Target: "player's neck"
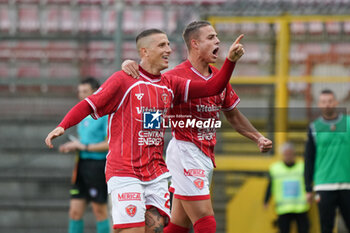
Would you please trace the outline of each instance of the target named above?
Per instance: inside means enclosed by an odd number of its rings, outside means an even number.
[[[155,76],[160,76],[161,74],[159,67],[156,67],[151,64],[147,62],[142,62],[141,60],[140,66],[142,69],[142,70],[147,72],[149,76],[150,75]]]
[[[211,73],[209,68],[209,64],[207,62],[200,58],[200,56],[196,55],[190,55],[189,54],[188,59],[193,67],[204,76],[209,76]]]

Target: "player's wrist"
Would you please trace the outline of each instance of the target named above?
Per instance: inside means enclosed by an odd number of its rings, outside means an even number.
[[[89,144],[83,144],[83,149],[81,150],[85,151],[88,151],[89,149]]]

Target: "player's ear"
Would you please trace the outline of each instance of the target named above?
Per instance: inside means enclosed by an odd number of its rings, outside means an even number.
[[[191,44],[191,48],[196,49],[198,49],[199,44],[197,40],[195,39],[191,39],[190,44]]]
[[[140,50],[140,56],[143,57],[148,57],[148,52],[146,48],[140,48],[139,52]]]

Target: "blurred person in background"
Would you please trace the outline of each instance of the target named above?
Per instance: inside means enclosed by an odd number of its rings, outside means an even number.
[[[318,106],[321,111],[321,116],[311,123],[309,127],[305,151],[305,182],[307,194],[307,200],[311,203],[313,199],[313,190],[316,194],[315,199],[318,204],[321,228],[322,233],[329,233],[333,232],[335,221],[336,209],[339,208],[345,222],[348,232],[350,232],[350,117],[341,113],[337,112],[338,101],[333,91],[325,88],[321,93],[318,100]]]
[[[266,192],[264,202],[265,209],[267,209],[269,201],[272,195],[275,202],[275,211],[278,216],[277,223],[280,233],[289,233],[291,228],[291,223],[296,220],[298,231],[300,233],[309,233],[309,222],[307,213],[309,209],[309,204],[307,203],[304,179],[304,162],[296,160],[295,150],[293,144],[286,142],[281,146],[282,161],[277,161],[270,166],[269,173],[269,181]]]
[[[187,233],[193,223],[194,233],[216,233],[216,222],[210,196],[210,183],[215,165],[214,148],[216,141],[216,133],[215,128],[188,128],[172,127],[172,133],[173,137],[168,146],[166,154],[166,163],[172,176],[170,189],[174,194],[171,210],[171,219],[169,225],[164,229],[164,233]],[[198,120],[207,119],[219,119],[219,113],[221,109],[230,123],[238,132],[256,143],[261,152],[268,152],[272,146],[272,142],[260,134],[249,121],[236,107],[240,100],[229,83],[220,95],[190,100],[186,103],[176,105],[171,109],[172,121],[185,121],[186,117],[179,116],[190,116]],[[185,29],[183,35],[188,51],[188,59],[166,73],[193,80],[204,81],[210,80],[219,70],[208,64],[217,62],[220,41],[215,30],[208,21],[196,21],[189,24]],[[130,74],[136,79],[139,75],[138,66],[136,62],[128,60],[123,63],[122,68],[125,72]],[[244,36],[240,35],[236,41],[243,50],[243,46],[239,42]]]
[[[88,116],[77,125],[78,140],[69,134],[71,141],[64,144],[59,147],[59,151],[63,153],[77,152],[76,163],[73,171],[72,182],[72,188],[70,191],[71,197],[69,213],[69,233],[82,233],[84,229],[83,215],[88,204],[91,200],[92,209],[96,219],[96,223],[97,233],[110,233],[110,224],[108,216],[108,208],[107,203],[108,197],[104,171],[105,167],[106,157],[108,151],[107,132],[107,126],[108,122],[107,115],[95,121],[91,116]],[[97,91],[100,85],[96,78],[88,77],[80,82],[78,86],[78,94],[79,100],[83,100]]]

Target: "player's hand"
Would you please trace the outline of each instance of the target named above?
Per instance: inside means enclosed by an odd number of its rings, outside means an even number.
[[[307,192],[306,195],[306,199],[309,204],[312,204],[313,198],[313,192]]]
[[[264,153],[269,151],[272,147],[272,141],[262,136],[258,140],[258,145],[260,152]]]
[[[125,60],[122,64],[122,66],[121,67],[124,72],[129,75],[136,79],[140,78],[139,77],[139,66],[135,61],[131,60]]]
[[[231,46],[229,50],[228,58],[230,61],[235,62],[239,60],[243,55],[245,52],[245,51],[242,44],[240,44],[241,39],[245,36],[242,33],[234,42]]]
[[[50,148],[53,148],[52,141],[55,138],[64,134],[65,131],[64,128],[60,127],[58,127],[56,128],[49,133],[45,140],[46,145]]]
[[[84,150],[85,146],[86,145],[84,145],[78,141],[76,140],[72,141],[62,144],[59,148],[59,151],[62,153],[66,153],[73,152],[77,150]]]

